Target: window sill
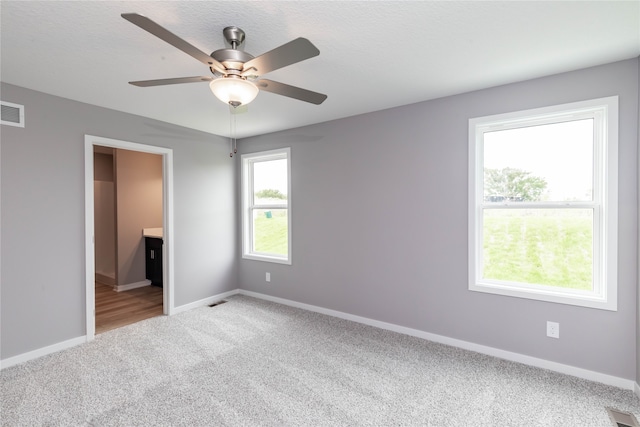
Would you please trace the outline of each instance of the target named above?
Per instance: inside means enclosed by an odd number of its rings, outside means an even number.
[[[605,296],[592,292],[573,290],[568,292],[558,288],[538,288],[516,287],[511,285],[492,283],[469,283],[469,291],[494,294],[513,297],[570,305],[613,311],[617,311],[617,300],[616,295]]]
[[[265,255],[247,254],[243,254],[242,259],[252,260],[266,262],[282,264],[291,265],[291,261],[290,259],[274,256]]]

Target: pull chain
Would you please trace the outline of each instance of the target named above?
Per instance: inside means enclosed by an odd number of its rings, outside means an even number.
[[[233,138],[234,140],[233,118],[232,105],[230,104],[229,112],[230,114],[230,120],[229,124],[230,126],[229,130],[230,146],[230,157],[233,157]]]
[[[236,122],[236,114],[234,114],[235,109],[238,105],[233,105],[230,101],[230,105],[233,109],[233,111],[230,107],[230,157],[233,157],[234,154],[237,153]]]
[[[237,124],[236,122],[237,118],[237,114],[233,114],[233,119],[232,117],[233,123],[233,133],[234,131],[233,141],[234,145],[233,146],[233,154],[236,154],[237,152]]]

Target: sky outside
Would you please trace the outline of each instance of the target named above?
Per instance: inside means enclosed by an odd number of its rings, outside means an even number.
[[[287,184],[287,159],[281,159],[279,160],[274,160],[258,162],[254,162],[254,191],[256,192],[267,189],[273,189],[278,190],[283,194],[287,195],[288,191]]]
[[[530,172],[534,175],[545,179],[548,185],[542,200],[564,201],[569,200],[591,200],[593,184],[593,119],[586,119],[574,121],[484,133],[484,167],[492,169],[515,168]]]

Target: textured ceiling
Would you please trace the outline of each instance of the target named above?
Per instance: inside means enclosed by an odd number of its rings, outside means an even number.
[[[214,97],[205,83],[143,88],[128,85],[127,81],[203,75],[210,73],[203,64],[121,18],[120,13],[135,12],[145,15],[207,53],[225,46],[221,30],[228,25],[240,26],[248,35],[243,49],[256,56],[298,37],[307,37],[321,50],[319,56],[268,74],[264,77],[326,94],[328,98],[320,107],[262,91],[244,114],[237,115],[237,137],[246,137],[335,119],[639,56],[640,52],[640,1],[464,1],[368,1],[364,2],[346,1],[181,1],[72,1],[0,1],[1,29],[1,81],[87,103],[131,113],[220,135],[229,135],[229,108]]]

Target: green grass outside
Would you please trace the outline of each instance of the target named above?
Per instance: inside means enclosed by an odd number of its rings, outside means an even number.
[[[257,252],[273,254],[286,256],[288,253],[288,222],[285,210],[271,210],[271,218],[267,218],[264,211],[257,211],[254,223],[254,250]]]
[[[553,214],[529,215],[522,211],[517,214],[498,210],[485,211],[484,226],[484,278],[588,290],[592,290],[592,221],[590,216],[578,212]]]

